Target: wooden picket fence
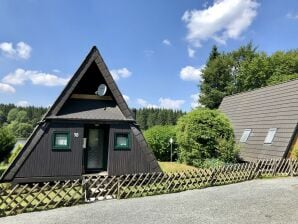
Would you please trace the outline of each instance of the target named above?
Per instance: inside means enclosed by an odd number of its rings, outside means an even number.
[[[83,189],[82,187],[81,180],[78,179],[76,180],[58,181],[41,183],[19,184],[12,186],[9,184],[4,184],[0,185],[0,216],[13,215],[23,213],[23,212],[38,211],[61,207],[74,205],[82,202]]]
[[[176,192],[234,183],[255,179],[261,177],[284,176],[293,176],[298,175],[298,160],[280,159],[282,160],[261,160],[257,162],[227,165],[217,168],[191,170],[177,173],[155,173],[133,174],[118,176],[91,175],[85,176],[81,179],[40,183],[20,184],[13,186],[6,184],[0,184],[0,216],[13,215],[25,212],[37,211],[66,206],[70,206],[91,201],[117,198],[120,199]]]

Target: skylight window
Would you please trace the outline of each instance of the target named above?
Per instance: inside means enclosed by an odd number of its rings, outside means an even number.
[[[247,140],[251,132],[251,129],[245,129],[240,139],[241,144],[242,143],[245,143]]]
[[[277,130],[277,128],[270,128],[265,139],[264,144],[270,144],[272,143]]]

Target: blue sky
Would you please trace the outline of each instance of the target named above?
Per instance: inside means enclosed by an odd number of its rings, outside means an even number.
[[[46,106],[51,105],[60,92],[67,81],[73,74],[93,45],[98,47],[107,65],[117,80],[118,85],[131,107],[162,107],[186,110],[190,110],[199,91],[197,86],[200,80],[200,70],[204,66],[212,45],[217,44],[220,51],[229,51],[251,41],[261,50],[269,54],[277,50],[286,50],[297,48],[298,24],[298,2],[294,0],[266,0],[262,1],[246,0],[218,0],[214,1],[200,0],[112,0],[66,1],[54,0],[48,1],[26,0],[0,0],[0,103],[15,103],[19,105],[29,105]]]

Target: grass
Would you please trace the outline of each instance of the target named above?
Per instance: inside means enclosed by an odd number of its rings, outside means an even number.
[[[179,163],[175,162],[158,162],[163,172],[167,173],[172,172],[178,172],[191,170],[195,170],[198,168],[184,164]]]

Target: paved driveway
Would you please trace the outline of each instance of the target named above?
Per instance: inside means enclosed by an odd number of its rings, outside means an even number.
[[[41,212],[28,213],[10,217],[0,218],[0,224],[35,224],[40,223],[44,224],[55,223],[69,224],[82,223],[91,224],[96,223],[100,224],[107,223],[135,224],[140,223],[167,223],[165,224],[213,223],[298,223],[298,177],[294,178],[285,178],[261,180],[255,180],[236,184],[190,191],[179,193],[124,200],[118,200],[102,201],[90,204],[52,210]]]

